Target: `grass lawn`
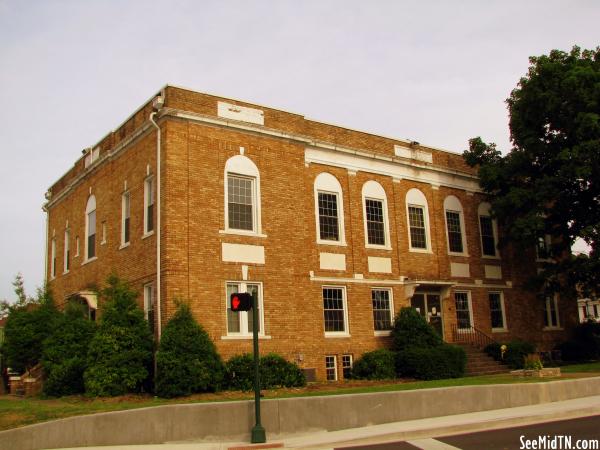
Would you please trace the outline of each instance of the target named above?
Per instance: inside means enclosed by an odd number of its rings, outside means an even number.
[[[8,429],[45,421],[79,415],[180,403],[244,400],[253,399],[253,392],[225,391],[219,393],[199,394],[188,397],[173,399],[161,399],[146,395],[131,395],[112,398],[89,398],[82,396],[74,396],[55,399],[33,398],[20,398],[12,396],[0,396],[0,430]],[[445,387],[496,384],[544,382],[557,380],[554,378],[525,378],[502,374],[497,375],[470,377],[455,379],[424,381],[401,380],[379,381],[351,381],[339,383],[315,383],[303,388],[288,388],[262,391],[265,399],[310,396],[399,391]],[[590,376],[600,375],[600,362],[560,367],[564,376],[558,379],[569,379]]]

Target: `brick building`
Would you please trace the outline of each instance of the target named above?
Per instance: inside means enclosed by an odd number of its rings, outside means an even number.
[[[413,305],[451,342],[461,333],[480,332],[502,341],[517,337],[537,342],[543,350],[551,347],[577,319],[576,303],[558,298],[541,299],[523,289],[523,283],[536,269],[536,261],[544,257],[543,246],[526,254],[515,254],[509,249],[498,250],[499,231],[477,182],[476,172],[464,164],[461,155],[403,140],[383,137],[310,120],[300,115],[174,87],[166,86],[98,144],[83,151],[83,156],[46,192],[48,217],[47,278],[56,300],[78,299],[88,305],[92,317],[97,307],[96,290],[113,271],[140,291],[140,306],[154,323],[157,336],[174,311],[176,298],[188,300],[196,319],[204,326],[224,358],[251,350],[252,319],[245,313],[233,313],[227,309],[229,293],[248,290],[259,299],[261,352],[277,352],[306,369],[314,369],[317,378],[341,379],[354,357],[389,343],[389,329],[394,315],[402,306]]]

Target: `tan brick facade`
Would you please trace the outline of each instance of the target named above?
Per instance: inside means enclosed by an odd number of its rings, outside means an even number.
[[[176,299],[188,300],[198,321],[205,327],[224,358],[251,350],[251,340],[227,333],[226,282],[258,283],[262,290],[265,337],[261,340],[261,352],[277,352],[307,368],[314,368],[319,379],[325,378],[325,355],[337,355],[338,377],[342,378],[342,355],[358,355],[389,343],[389,338],[374,331],[372,288],[390,289],[394,312],[409,304],[413,293],[427,292],[442,296],[441,311],[445,338],[450,341],[456,321],[455,292],[468,292],[473,325],[499,340],[520,337],[542,343],[543,350],[551,347],[576,320],[576,303],[558,300],[560,328],[545,331],[543,303],[521,287],[527,276],[536,271],[535,255],[515,255],[504,249],[500,258],[482,258],[478,206],[484,200],[473,171],[464,164],[461,155],[311,121],[302,116],[168,86],[161,92],[166,103],[157,115],[162,134],[161,147],[161,304],[163,325],[173,313]],[[85,169],[83,158],[50,189],[48,228],[48,281],[57,299],[101,286],[109,272],[115,272],[142,292],[143,285],[156,280],[156,235],[143,237],[144,181],[149,174],[156,174],[156,131],[148,121],[153,106],[149,102],[99,144],[99,160]],[[260,229],[258,233],[227,233],[225,196],[227,160],[241,154],[257,167],[259,175],[252,186],[260,188]],[[315,205],[315,180],[323,171],[334,176],[341,188],[345,245],[318,244]],[[389,241],[386,248],[366,248],[362,188],[367,181],[378,181],[386,195]],[[429,229],[428,252],[410,251],[406,195],[414,187],[426,197]],[[323,286],[343,286],[345,294],[346,333],[331,337],[324,332]],[[456,196],[463,208],[464,255],[449,255],[444,200],[450,195]],[[91,193],[96,197],[97,258],[84,264],[86,204]],[[488,292],[502,292],[507,332],[492,332]],[[124,191],[130,191],[130,245],[121,249],[121,204]],[[231,114],[243,114],[244,107],[260,112],[265,125],[219,116],[218,102],[230,105]],[[70,232],[71,268],[63,275],[64,229]],[[51,246],[55,237],[56,277],[51,277]],[[101,244],[103,223],[106,230],[106,242]],[[75,256],[79,236],[79,256]]]

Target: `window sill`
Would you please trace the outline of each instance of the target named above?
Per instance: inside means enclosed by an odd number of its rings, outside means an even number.
[[[507,333],[508,331],[508,329],[506,328],[492,328],[492,333]]]
[[[482,260],[483,259],[494,260],[499,260],[502,258],[499,256],[485,255],[481,255]]]
[[[392,247],[391,246],[383,245],[365,244],[365,248],[370,249],[379,250],[392,251]]]
[[[63,276],[68,274],[69,272],[69,270],[65,271],[62,273]]]
[[[348,333],[344,332],[325,332],[325,337],[328,338],[348,338],[352,336]]]
[[[154,235],[154,230],[153,230],[149,232],[144,234],[141,239],[145,239],[149,237]]]
[[[226,229],[228,230],[219,230],[219,234],[236,235],[254,237],[263,238],[267,238],[267,235],[261,233],[257,233],[253,231],[236,230],[230,229]]]
[[[378,337],[382,337],[391,336],[391,330],[381,330],[379,331],[374,331],[374,336]]]
[[[118,249],[119,250],[121,250],[130,246],[130,242],[126,242],[128,243],[121,244]]]
[[[432,254],[434,253],[429,249],[410,248],[409,247],[409,252],[413,253]]]
[[[542,331],[563,331],[564,329],[562,327],[558,326],[550,326],[552,327],[547,326],[542,329]]]
[[[554,259],[548,258],[536,258],[536,263],[543,263],[554,264],[556,261]]]
[[[462,334],[466,333],[470,333],[471,332],[473,327],[472,328],[472,324],[469,328],[461,329],[457,329],[457,333]]]
[[[452,257],[469,257],[469,254],[467,253],[449,252],[448,251],[448,255]]]
[[[318,246],[319,245],[340,246],[345,247],[348,245],[344,242],[336,241],[332,241],[322,240],[318,239],[317,242]]]
[[[240,335],[232,334],[228,334],[230,335],[221,336],[221,340],[252,340],[254,335],[250,334],[238,334]],[[258,336],[259,340],[269,340],[273,338],[269,335],[259,334]]]
[[[92,262],[97,260],[98,259],[95,255],[94,257],[87,259],[82,262],[82,265],[85,265]]]

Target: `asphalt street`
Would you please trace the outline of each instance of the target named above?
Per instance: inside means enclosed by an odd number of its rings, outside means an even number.
[[[519,427],[506,428],[480,432],[438,437],[426,439],[357,446],[342,447],[338,449],[393,450],[412,450],[416,449],[431,450],[455,449],[468,450],[497,450],[530,449],[573,449],[582,448],[586,449],[599,448],[600,436],[600,415],[581,418],[549,422]]]

